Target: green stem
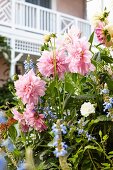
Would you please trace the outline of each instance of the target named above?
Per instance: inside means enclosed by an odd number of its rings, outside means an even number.
[[[102,152],[103,150],[103,153],[109,161],[111,164],[112,166],[112,161],[108,156],[104,150],[98,143],[98,141],[97,143],[94,139],[94,142],[98,145],[101,150]]]
[[[63,99],[62,108],[62,112],[63,114],[65,103],[65,77],[64,79],[64,83],[63,94]]]
[[[92,158],[90,153],[89,150],[87,150],[89,157],[93,165],[95,170],[96,170],[96,168]]]

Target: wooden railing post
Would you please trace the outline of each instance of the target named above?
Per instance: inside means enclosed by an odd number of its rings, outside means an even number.
[[[58,34],[61,32],[61,17],[60,13],[57,13],[57,17],[56,26],[57,30],[56,30]]]

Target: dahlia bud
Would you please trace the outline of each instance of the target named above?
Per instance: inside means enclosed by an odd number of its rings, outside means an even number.
[[[44,42],[46,42],[46,43],[50,41],[50,35],[44,35]]]

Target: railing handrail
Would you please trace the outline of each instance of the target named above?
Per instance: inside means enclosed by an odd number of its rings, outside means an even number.
[[[49,8],[42,7],[38,5],[31,4],[31,3],[17,0],[14,2],[17,3],[29,6],[30,7],[31,7],[44,10],[45,11],[47,11],[57,15],[66,16],[64,17],[70,18],[76,20],[74,19],[81,21],[85,23],[90,24],[89,21],[78,17],[67,14],[62,12],[56,11],[52,9],[47,9]]]
[[[26,35],[28,31],[31,35],[33,33],[38,34],[53,33],[51,32],[59,33],[57,34],[67,31],[67,29],[73,25],[73,23],[80,29],[81,33],[82,33],[88,37],[90,32],[90,25],[89,21],[86,20],[81,18],[60,12],[37,5],[32,4],[27,2],[16,0],[9,0],[11,1],[6,1],[9,2],[10,2],[10,5],[8,7],[8,3],[4,6],[4,8],[7,7],[7,5],[9,10],[10,8],[11,17],[9,18],[7,18],[7,13],[6,16],[6,21],[4,17],[3,20],[0,21],[0,24],[11,28],[16,32],[21,31],[26,31]],[[4,16],[4,10],[2,15]]]

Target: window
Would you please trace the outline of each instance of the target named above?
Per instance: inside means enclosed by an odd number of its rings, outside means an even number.
[[[25,1],[36,5],[37,5],[48,8],[51,8],[51,0],[27,0]]]

